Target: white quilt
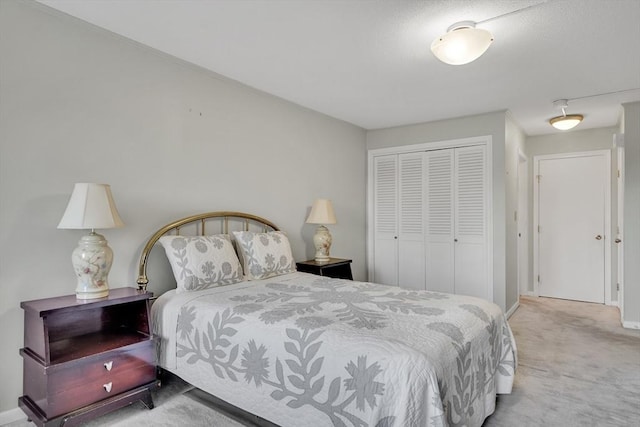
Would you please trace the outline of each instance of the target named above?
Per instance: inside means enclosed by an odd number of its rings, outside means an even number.
[[[421,291],[410,291],[388,286],[321,277],[304,273],[293,273],[259,281],[244,282],[201,291],[176,294],[173,290],[161,296],[152,307],[154,332],[159,338],[159,364],[194,385],[240,408],[283,426],[479,426],[495,410],[495,393],[510,393],[516,366],[516,346],[504,314],[495,304],[476,298]]]

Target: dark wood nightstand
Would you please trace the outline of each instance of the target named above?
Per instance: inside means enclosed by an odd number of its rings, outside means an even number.
[[[353,261],[349,259],[329,258],[328,262],[318,262],[314,260],[309,260],[295,263],[299,272],[305,272],[323,276],[353,280],[350,264]]]
[[[155,350],[149,324],[149,299],[153,294],[130,288],[111,289],[108,297],[92,300],[77,300],[75,295],[21,302],[25,314],[24,337],[24,348],[20,350],[23,360],[23,396],[19,398],[19,406],[37,426],[73,426],[139,400],[150,409],[154,407],[150,392],[160,385],[156,379]]]

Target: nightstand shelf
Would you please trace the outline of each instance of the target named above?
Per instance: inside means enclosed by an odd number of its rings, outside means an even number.
[[[149,336],[135,332],[123,331],[123,333],[111,332],[107,333],[101,332],[79,336],[57,341],[50,344],[50,350],[51,354],[56,356],[51,356],[51,364],[56,365],[119,348],[149,340]]]
[[[130,288],[112,289],[108,297],[94,300],[76,300],[75,295],[22,302],[21,306],[25,313],[25,347],[20,350],[24,365],[23,378],[24,395],[19,398],[19,406],[37,426],[75,425],[136,401],[142,401],[147,407],[152,408],[151,390],[157,387],[154,344],[149,327],[149,299],[153,294]]]
[[[329,258],[329,260],[325,262],[320,262],[313,260],[309,260],[296,263],[297,270],[301,272],[305,272],[322,276],[352,280],[353,280],[350,264],[353,261],[349,259]]]

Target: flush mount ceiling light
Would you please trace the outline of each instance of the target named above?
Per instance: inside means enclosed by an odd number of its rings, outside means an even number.
[[[568,106],[568,99],[561,99],[554,101],[554,107],[562,110],[562,115],[550,119],[549,122],[554,128],[561,130],[568,130],[573,128],[579,124],[583,119],[583,115],[579,114],[575,114],[567,115],[565,110]]]
[[[442,62],[453,65],[461,65],[469,63],[477,59],[484,54],[494,40],[492,34],[487,30],[476,28],[476,24],[484,24],[490,21],[521,13],[530,9],[546,4],[550,0],[543,0],[537,3],[517,9],[479,21],[463,21],[455,23],[448,28],[447,33],[435,39],[431,45],[431,51]]]
[[[463,21],[454,24],[448,28],[447,33],[435,39],[431,45],[431,50],[436,57],[441,61],[451,65],[461,65],[469,63],[480,57],[489,47],[494,40],[492,34],[487,30],[476,28],[476,23],[472,21]]]

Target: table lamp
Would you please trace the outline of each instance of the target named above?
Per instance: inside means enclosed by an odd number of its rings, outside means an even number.
[[[327,199],[316,199],[313,204],[309,215],[305,223],[314,224],[319,224],[313,239],[316,250],[315,261],[320,262],[325,262],[329,261],[329,253],[332,242],[332,237],[328,229],[324,224],[336,224],[336,219],[331,201]]]
[[[106,184],[84,183],[76,183],[65,212],[57,228],[62,229],[83,229],[92,230],[89,234],[82,237],[79,241],[78,247],[72,252],[72,264],[77,277],[76,298],[85,300],[105,297],[109,294],[108,276],[113,260],[113,253],[103,236],[95,232],[95,229],[104,229],[120,227],[124,225],[117,211],[111,192],[110,186]]]

